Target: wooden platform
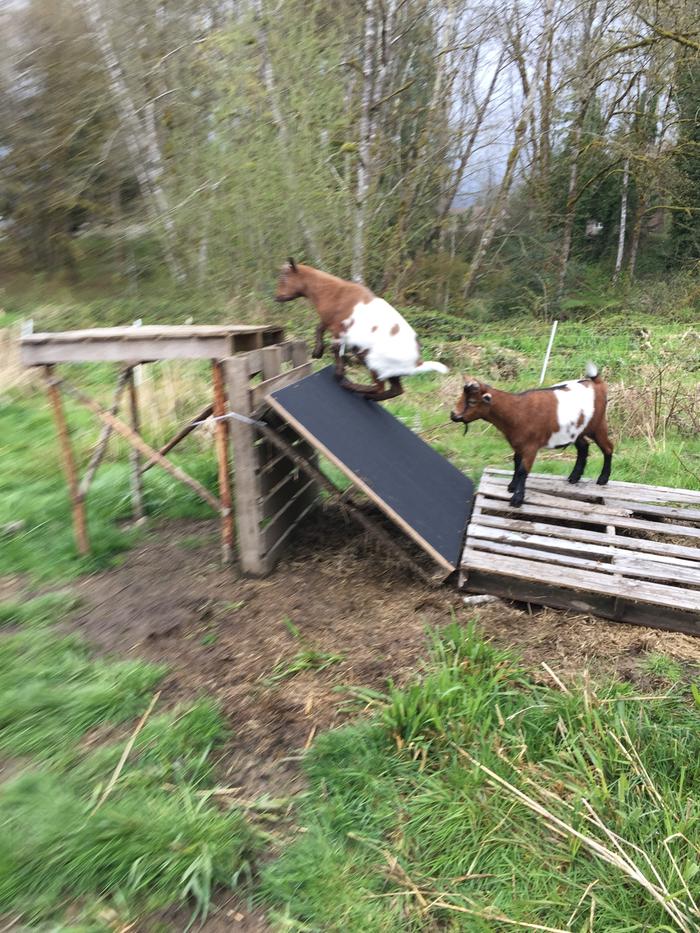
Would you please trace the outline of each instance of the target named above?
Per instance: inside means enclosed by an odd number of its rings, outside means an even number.
[[[574,486],[556,477],[534,474],[528,478],[525,503],[518,509],[510,508],[507,487],[512,473],[488,468],[484,473],[478,489],[461,562],[461,583],[470,592],[494,594],[518,601],[588,612],[616,620],[700,634],[700,491],[617,482],[599,488],[591,479]]]
[[[141,326],[100,328],[52,333],[36,333],[24,336],[20,340],[21,359],[24,366],[32,366],[79,362],[121,362],[131,364],[169,359],[223,359],[237,353],[251,351],[279,343],[283,340],[283,328],[275,325],[212,325],[180,326],[149,325]]]

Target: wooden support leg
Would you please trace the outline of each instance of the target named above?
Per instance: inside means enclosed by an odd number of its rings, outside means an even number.
[[[143,491],[140,456],[139,451],[131,445],[129,453],[131,469],[131,490],[133,514],[135,521],[142,522],[144,518]],[[131,427],[135,433],[140,436],[140,423],[138,407],[138,392],[134,377],[134,371],[132,367],[128,371],[128,390]]]
[[[220,420],[215,422],[215,432],[218,468],[219,494],[221,506],[222,561],[226,564],[231,562],[233,553],[234,533],[234,522],[232,510],[231,483],[229,457],[229,426],[227,420]],[[213,388],[214,392],[213,405],[213,411],[214,417],[220,417],[226,414],[226,395],[222,365],[214,360],[212,364]]]
[[[53,409],[66,477],[68,482],[72,506],[72,511],[75,537],[78,550],[81,555],[87,555],[90,550],[83,499],[79,491],[76,467],[60,392],[58,385],[53,376],[53,370],[51,366],[45,366],[44,371],[50,401]]]
[[[112,431],[111,426],[104,424],[101,433],[90,460],[84,476],[79,487],[80,498],[85,499],[98,468],[105,454]],[[119,376],[112,403],[109,410],[112,415],[116,415],[119,409],[121,394],[128,379],[129,371],[124,369]]]

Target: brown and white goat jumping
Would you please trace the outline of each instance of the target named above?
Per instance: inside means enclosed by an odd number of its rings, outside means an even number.
[[[344,387],[374,401],[389,399],[402,394],[401,377],[433,371],[446,374],[448,368],[441,363],[422,360],[420,345],[414,330],[395,308],[364,286],[344,280],[290,259],[282,268],[275,296],[276,301],[283,302],[305,297],[313,304],[320,318],[316,331],[316,343],[312,356],[319,359],[324,353],[324,335],[327,330],[332,334],[337,379]],[[375,381],[372,386],[349,382],[345,376],[347,356],[353,356],[366,366]],[[384,387],[388,379],[389,389]]]
[[[578,483],[584,471],[589,453],[589,440],[593,440],[604,454],[603,469],[597,481],[599,485],[606,485],[610,477],[613,449],[606,423],[607,385],[600,377],[595,364],[588,364],[585,379],[567,382],[547,388],[530,390],[520,393],[510,393],[495,389],[471,377],[466,377],[463,389],[451,414],[451,421],[465,424],[465,434],[471,422],[480,419],[490,422],[504,434],[514,451],[514,476],[507,490],[513,494],[510,505],[518,507],[524,502],[526,480],[539,450],[543,448],[560,448],[575,443],[578,458],[568,479],[570,483]]]

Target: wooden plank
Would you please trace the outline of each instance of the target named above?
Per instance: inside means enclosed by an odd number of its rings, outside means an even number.
[[[694,587],[700,587],[700,567],[688,569],[677,565],[657,564],[650,560],[638,559],[631,555],[624,557],[616,557],[613,549],[608,549],[607,560],[596,560],[568,553],[562,554],[550,548],[545,549],[501,541],[490,541],[469,535],[466,544],[466,553],[477,551],[493,554],[518,557],[564,567],[574,567],[612,575],[621,580],[623,575],[662,582],[684,584]]]
[[[262,362],[262,373],[263,381],[268,380],[280,374],[282,369],[282,355],[279,347],[275,346],[265,347],[261,352]]]
[[[543,485],[547,492],[542,492],[535,484],[531,487],[529,481],[526,490],[526,502],[557,506],[574,501],[578,510],[594,512],[604,503],[609,514],[617,513],[631,515],[636,513],[654,515],[665,518],[675,518],[700,523],[700,509],[645,503],[642,496],[636,497],[618,498],[612,489],[608,493],[608,487],[595,487],[596,491],[592,490],[582,491],[578,485],[566,484],[566,488],[548,488]],[[479,492],[488,497],[503,499],[510,498],[506,484],[495,481],[488,477],[484,477],[479,487]],[[598,499],[597,503],[588,503],[589,499]]]
[[[292,533],[309,513],[317,506],[317,499],[315,498],[306,505],[306,506],[270,548],[262,559],[267,572],[271,571],[279,559],[284,549],[288,544]]]
[[[23,366],[32,366],[59,363],[95,362],[135,364],[142,362],[172,359],[221,359],[231,355],[231,335],[196,337],[186,339],[178,338],[152,339],[141,337],[137,340],[90,340],[68,343],[22,344],[20,354]]]
[[[242,571],[251,574],[263,574],[266,569],[261,552],[259,490],[256,470],[258,463],[254,448],[256,433],[254,427],[235,419],[231,419],[230,434],[233,456],[235,481],[234,488],[238,550]],[[229,406],[232,410],[245,415],[250,415],[249,366],[244,355],[228,359],[223,362]]]
[[[55,379],[51,368],[47,367],[44,372],[50,402],[52,406],[62,455],[64,470],[68,484],[72,507],[72,513],[75,538],[78,551],[82,555],[89,554],[90,548],[83,497],[79,494],[78,477],[66,419],[59,390],[60,380]]]
[[[263,520],[274,517],[279,510],[296,495],[308,482],[307,476],[303,474],[290,462],[292,470],[271,489],[263,495],[261,505]]]
[[[700,504],[700,491],[690,490],[684,488],[656,486],[618,481],[610,481],[605,487],[601,487],[593,480],[582,480],[577,484],[569,484],[567,480],[559,476],[533,473],[528,476],[527,483],[538,489],[556,491],[568,497],[572,494],[587,495],[591,496],[610,495],[620,499],[642,500],[652,502],[673,502],[693,504]],[[488,477],[491,481],[508,485],[513,472],[489,467],[484,470],[483,476]]]
[[[264,497],[273,492],[280,483],[292,473],[298,473],[298,467],[285,455],[280,453],[265,469],[259,472],[259,479],[260,495]]]
[[[215,436],[218,470],[218,481],[219,495],[221,502],[221,525],[222,563],[227,564],[232,561],[234,538],[234,524],[232,508],[230,467],[229,460],[229,421],[223,417],[227,413],[226,397],[222,365],[218,361],[212,360],[213,410],[214,417],[220,419],[215,421]]]
[[[248,366],[248,373],[251,378],[262,372],[263,362],[262,348],[246,352],[245,356]],[[298,341],[288,341],[277,344],[281,354],[283,363],[293,361],[293,349],[294,345]]]
[[[608,511],[602,506],[595,518],[588,510],[584,511],[571,507],[564,510],[560,505],[556,508],[542,505],[527,500],[517,509],[512,508],[507,502],[490,498],[481,502],[482,510],[513,515],[527,515],[582,523],[604,525],[613,524],[618,528],[652,532],[658,534],[700,539],[700,528],[671,523],[647,521],[621,515],[619,510]]]
[[[262,531],[263,550],[264,554],[270,551],[286,531],[300,519],[301,515],[306,513],[319,496],[317,484],[312,480],[307,480],[292,498],[287,501],[269,521]]]
[[[36,332],[22,336],[19,341],[25,346],[53,343],[53,344],[83,342],[137,341],[144,338],[157,340],[174,339],[184,340],[199,337],[228,336],[238,334],[244,335],[262,333],[267,335],[270,339],[278,337],[284,330],[277,325],[251,325],[229,324],[195,325],[154,325],[125,326],[96,328],[54,332]]]
[[[131,468],[130,477],[132,508],[135,521],[140,522],[144,519],[143,488],[140,466],[140,457],[138,449],[131,445],[129,451],[129,456]],[[129,368],[127,386],[128,390],[130,423],[135,434],[140,436],[140,422],[138,406],[138,393],[135,381],[133,368]]]
[[[255,387],[251,391],[253,409],[256,410],[262,405],[267,403],[267,396],[272,392],[290,385],[311,374],[312,370],[312,362],[307,362],[290,370],[267,379]]]
[[[690,611],[700,612],[700,593],[648,582],[623,580],[613,582],[603,574],[576,568],[568,568],[564,575],[560,569],[540,562],[513,557],[500,556],[496,560],[491,556],[467,547],[464,552],[462,567],[468,571],[474,569],[541,583],[547,583],[615,596],[622,596],[628,599],[649,604],[673,607]]]
[[[461,583],[467,591],[495,595],[508,600],[549,606],[560,609],[588,613],[616,621],[642,625],[659,629],[684,632],[696,636],[700,635],[700,620],[697,613],[690,613],[669,607],[622,601],[618,598],[523,580],[511,580],[493,573],[472,570]]]
[[[478,525],[504,529],[527,534],[535,533],[580,542],[584,544],[613,544],[619,548],[631,549],[646,553],[679,557],[691,561],[700,561],[700,548],[622,536],[611,537],[605,533],[579,528],[511,518],[505,515],[497,515],[493,516],[482,514],[478,518]]]
[[[566,518],[573,505],[579,516],[584,515],[593,517],[596,524],[602,512],[609,516],[631,517],[633,512],[632,507],[611,508],[604,506],[602,502],[598,503],[591,503],[580,500],[574,500],[570,497],[564,500],[560,497],[546,493],[542,493],[527,487],[524,506],[534,507],[536,505],[548,506],[552,508],[561,510],[562,518]],[[505,486],[501,486],[482,480],[478,493],[485,498],[482,507],[489,507],[489,500],[509,501],[512,495]]]
[[[475,540],[481,539],[518,544],[544,549],[555,550],[561,553],[583,553],[609,557],[611,561],[615,558],[626,559],[621,552],[623,549],[616,546],[619,539],[609,529],[606,535],[597,536],[602,543],[588,542],[584,545],[583,541],[564,539],[554,535],[548,536],[530,533],[513,531],[497,527],[490,527],[473,521],[469,526],[469,536]],[[639,558],[658,564],[668,564],[671,568],[676,567],[690,569],[700,574],[700,549],[697,550],[697,561],[685,559],[675,555],[639,554]],[[636,550],[635,539],[627,539],[632,550]]]
[[[149,445],[131,428],[119,419],[102,409],[100,405],[75,387],[61,379],[61,384],[74,398],[91,411],[105,423],[110,424],[115,431],[125,437],[128,442],[147,457],[154,459],[156,463],[178,480],[191,488],[218,513],[221,509],[221,504],[208,490],[182,470],[163,457]]]

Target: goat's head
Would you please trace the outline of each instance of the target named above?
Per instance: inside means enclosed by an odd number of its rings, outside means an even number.
[[[455,406],[451,412],[450,417],[453,422],[465,424],[464,434],[467,432],[469,423],[487,416],[489,412],[492,400],[492,396],[488,386],[469,376],[465,378],[463,389],[458,398]]]
[[[303,295],[303,285],[301,273],[299,268],[293,259],[289,258],[284,264],[281,270],[274,299],[277,302],[282,302],[295,300]]]

